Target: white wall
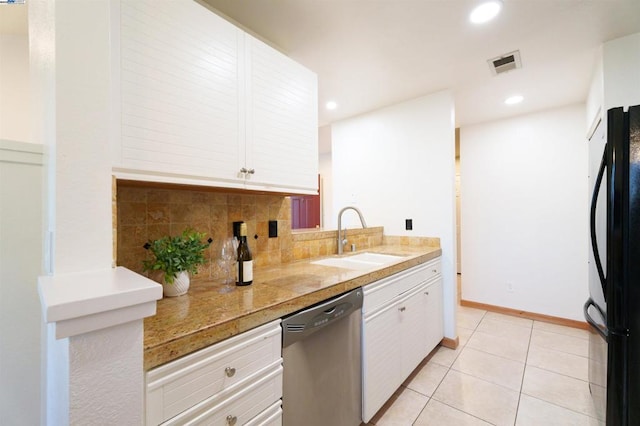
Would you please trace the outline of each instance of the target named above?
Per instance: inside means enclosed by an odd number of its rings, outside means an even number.
[[[604,99],[605,111],[610,108],[621,106],[628,107],[628,106],[640,104],[640,33],[632,35],[607,42],[603,46],[603,57]]]
[[[369,226],[384,226],[385,234],[396,235],[440,237],[442,250],[445,311],[445,337],[455,338],[455,256],[455,141],[453,96],[448,90],[372,112],[355,118],[332,124],[333,206],[332,216],[336,217],[339,210],[345,206],[356,206],[360,208]],[[361,227],[355,212],[346,211],[342,222],[349,227]],[[413,219],[413,231],[405,231],[405,219]]]
[[[604,110],[604,92],[602,47],[600,48],[596,59],[596,63],[593,70],[588,96],[586,102],[586,124],[587,130],[591,133],[594,131],[598,121],[603,118]]]
[[[56,6],[55,97],[56,134],[55,143],[56,156],[55,185],[55,248],[54,273],[64,273],[112,268],[112,203],[110,126],[111,106],[111,26],[109,1],[105,0],[86,2],[66,1],[56,1]],[[82,67],[78,62],[78,58],[82,58]]]
[[[41,230],[42,200],[42,146],[21,142],[0,141],[0,422],[3,426],[20,425],[36,425],[40,423],[41,323],[40,305],[37,290],[37,278],[41,271],[42,234]]]
[[[640,50],[640,33],[638,33],[609,41],[603,44],[599,51],[594,69],[587,99],[587,127],[592,132],[595,128],[595,124],[600,117],[606,123],[606,111],[611,108],[618,107],[626,107],[640,104]]]
[[[14,35],[0,34],[0,140],[4,139],[16,141],[31,142],[30,102],[29,43],[27,35]]]
[[[463,273],[462,299],[482,303],[576,320],[583,321],[582,306],[588,296],[588,178],[588,147],[585,135],[585,105],[580,104],[558,109],[461,128],[462,269]],[[514,291],[507,290],[510,283]]]

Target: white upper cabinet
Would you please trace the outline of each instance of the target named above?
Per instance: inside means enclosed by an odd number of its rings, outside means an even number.
[[[114,95],[115,121],[114,172],[118,178],[296,193],[315,193],[317,189],[317,80],[316,75],[267,45],[257,40],[192,0],[169,1],[123,1],[118,3],[120,22],[114,30],[114,55],[121,65],[114,70]]]
[[[247,86],[248,90],[247,119],[247,168],[256,171],[247,178],[252,186],[274,186],[283,185],[288,188],[317,191],[317,172],[318,157],[317,102],[317,79],[316,75],[279,52],[253,37],[246,35],[246,45],[248,52]]]

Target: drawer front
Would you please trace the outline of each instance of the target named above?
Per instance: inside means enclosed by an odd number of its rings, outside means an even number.
[[[281,405],[282,405],[281,400],[280,400],[245,424],[245,426],[282,426],[282,415],[283,413]]]
[[[418,265],[407,270],[393,275],[363,287],[364,296],[363,307],[363,313],[368,313],[378,308],[393,299],[393,298],[434,277],[441,273],[441,264],[440,257],[424,264]]]
[[[274,364],[256,375],[247,385],[240,388],[222,398],[213,397],[208,399],[164,423],[163,426],[176,425],[213,425],[218,426],[245,425],[282,398],[282,378],[283,368],[281,364]]]
[[[156,425],[173,417],[206,399],[222,392],[232,390],[242,385],[255,373],[281,359],[281,333],[280,320],[273,322],[241,334],[149,371],[146,375],[146,424]]]

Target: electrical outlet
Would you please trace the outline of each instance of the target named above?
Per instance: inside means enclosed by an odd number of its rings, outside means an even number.
[[[278,237],[278,230],[277,221],[275,220],[269,220],[268,225],[269,238],[274,238]]]
[[[506,285],[506,290],[511,293],[515,292],[514,291],[514,284],[511,282],[507,282]]]

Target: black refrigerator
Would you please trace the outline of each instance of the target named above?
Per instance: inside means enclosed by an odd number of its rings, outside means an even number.
[[[592,253],[591,262],[590,297],[584,307],[585,318],[591,326],[589,349],[589,376],[590,388],[599,417],[609,426],[628,425],[640,425],[640,105],[629,108],[626,113],[623,108],[615,108],[607,111],[606,132],[606,142],[599,169],[594,181],[590,220]]]

